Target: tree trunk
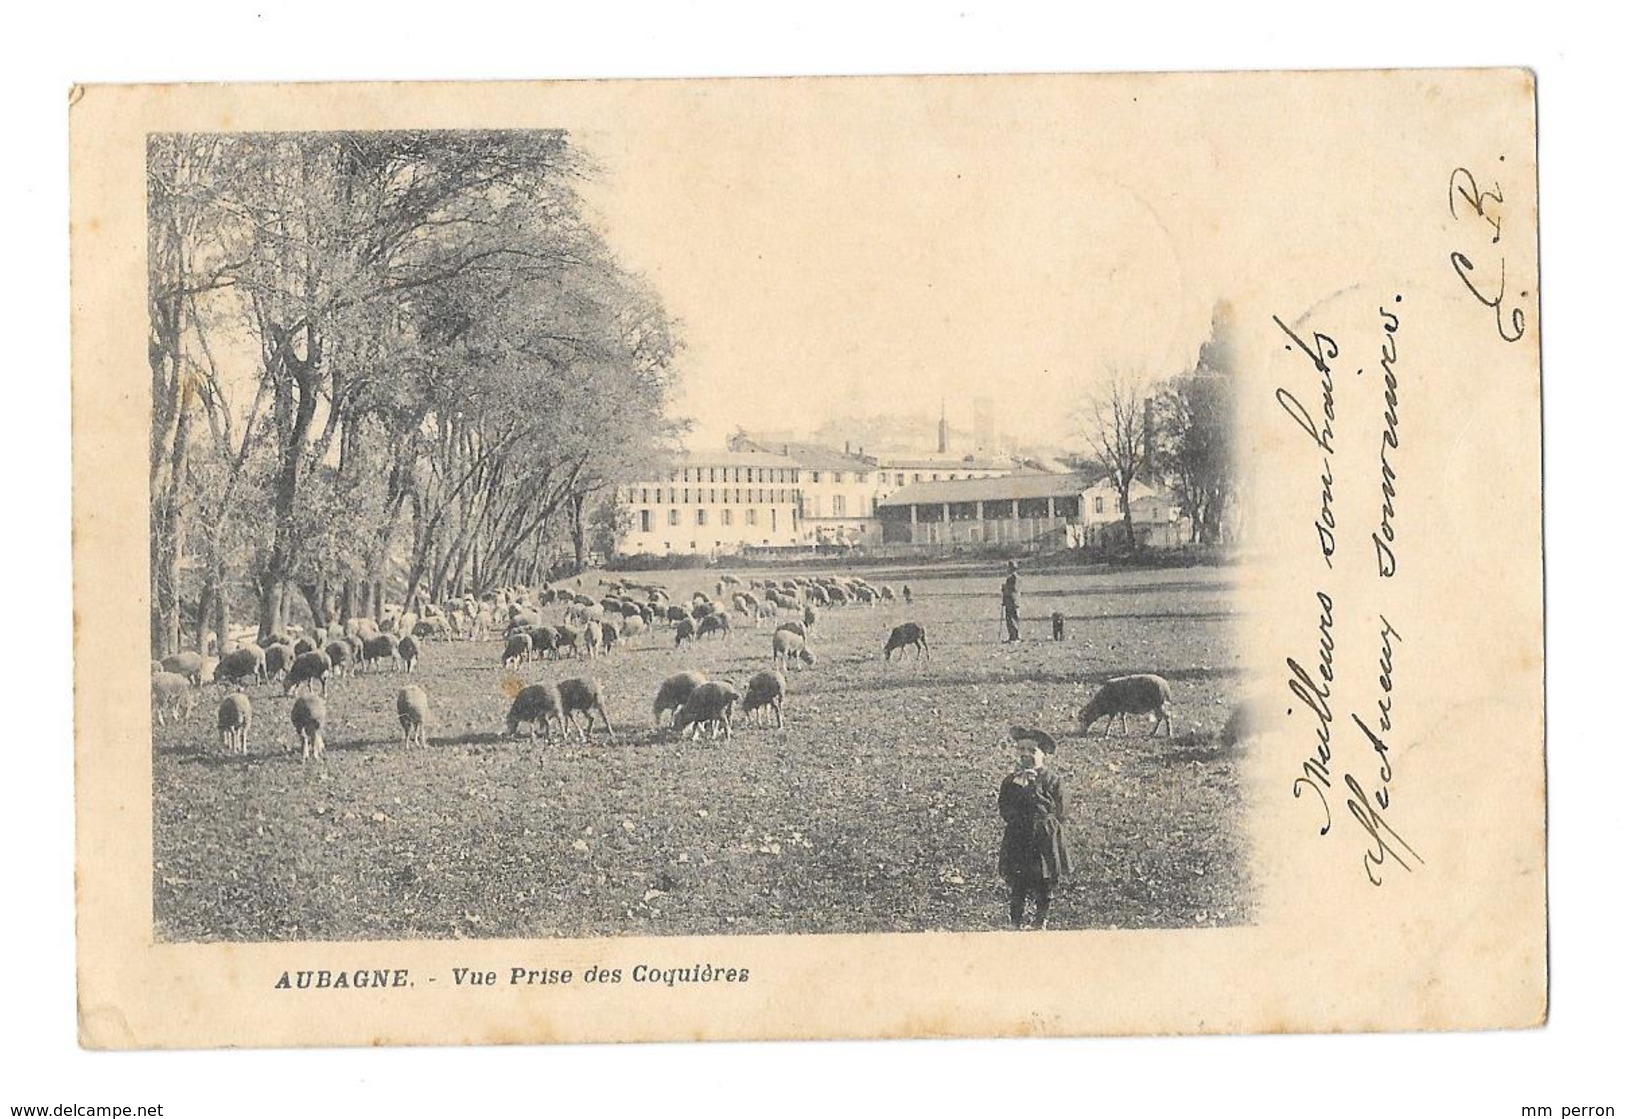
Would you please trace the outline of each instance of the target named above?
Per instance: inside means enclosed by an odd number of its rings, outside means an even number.
[[[584,521],[584,513],[585,495],[578,492],[571,495],[570,499],[571,521],[571,536],[574,553],[576,574],[586,569],[586,527]]]

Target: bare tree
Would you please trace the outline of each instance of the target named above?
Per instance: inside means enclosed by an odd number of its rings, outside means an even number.
[[[1132,520],[1131,488],[1135,480],[1149,472],[1150,432],[1146,421],[1148,393],[1143,378],[1109,368],[1107,382],[1086,400],[1081,416],[1081,432],[1117,491],[1127,540],[1131,549],[1138,548]]]

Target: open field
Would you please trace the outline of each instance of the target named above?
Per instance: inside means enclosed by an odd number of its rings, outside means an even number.
[[[998,568],[874,571],[871,581],[911,585],[916,602],[825,609],[810,637],[819,665],[790,673],[784,730],[738,722],[732,740],[683,740],[653,726],[651,703],[662,678],[688,668],[742,684],[768,663],[772,622],[678,648],[663,624],[606,659],[533,663],[514,673],[501,668],[501,641],[427,643],[418,673],[339,677],[330,682],[326,760],[301,763],[280,685],[250,688],[255,714],[248,759],[222,754],[214,727],[215,687],[184,723],[154,728],[154,913],[158,940],[184,941],[978,930],[1003,927],[1007,895],[994,870],[1001,832],[995,793],[1014,759],[1009,725],[1039,726],[1061,741],[1052,764],[1065,782],[1075,875],[1056,896],[1052,928],[1173,927],[1244,923],[1251,915],[1239,757],[1213,740],[1244,685],[1231,631],[1233,603],[1224,570],[1084,571],[1023,575],[1024,642],[999,644]],[[588,674],[601,679],[617,737],[559,743],[505,738],[504,717],[516,683]],[[1131,717],[1129,737],[1076,736],[1075,712],[1105,677],[1144,670],[1166,676],[1174,687],[1173,738],[1150,739]],[[433,706],[427,748],[402,747],[393,696],[408,679],[427,688]],[[908,619],[928,628],[931,659],[884,665],[879,654],[892,626]],[[715,585],[718,571],[631,575],[668,586],[675,600]],[[1067,641],[1052,643],[1048,616],[1055,609],[1068,615]]]

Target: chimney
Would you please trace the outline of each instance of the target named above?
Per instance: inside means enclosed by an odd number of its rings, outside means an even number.
[[[845,454],[850,457],[851,454],[851,445],[849,439],[845,443]]]
[[[939,419],[938,432],[938,454],[945,454],[947,450],[947,426],[945,412],[945,397],[942,402],[941,418]]]

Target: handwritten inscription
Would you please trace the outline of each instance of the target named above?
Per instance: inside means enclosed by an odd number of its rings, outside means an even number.
[[[1362,571],[1346,571],[1315,590],[1317,654],[1304,662],[1293,656],[1286,657],[1287,715],[1308,719],[1313,739],[1290,786],[1293,797],[1318,804],[1319,836],[1331,834],[1335,818],[1351,820],[1364,841],[1363,865],[1369,884],[1380,887],[1392,866],[1411,872],[1424,861],[1388,818],[1393,806],[1395,767],[1389,740],[1394,730],[1396,653],[1403,639],[1385,613],[1378,612],[1377,700],[1375,710],[1356,711],[1347,700],[1341,706],[1333,695],[1337,679],[1334,598],[1349,581],[1371,579]],[[1375,550],[1377,587],[1395,578],[1399,570],[1400,537],[1396,526],[1400,484],[1395,458],[1399,447],[1399,344],[1401,295],[1394,295],[1391,304],[1378,306],[1378,355],[1381,372],[1380,431],[1375,478],[1377,494],[1375,529],[1369,534]],[[1286,348],[1304,355],[1320,375],[1320,409],[1312,412],[1289,387],[1276,388],[1276,400],[1295,425],[1306,433],[1316,447],[1321,485],[1320,508],[1315,519],[1317,552],[1328,571],[1334,571],[1335,531],[1331,466],[1336,410],[1332,361],[1338,356],[1338,343],[1327,333],[1310,328],[1294,330],[1276,316],[1274,322],[1290,341]],[[1369,752],[1339,745],[1338,728],[1348,729],[1345,714]],[[1342,802],[1346,818],[1334,809],[1339,782],[1347,792]]]
[[[1378,575],[1390,579],[1397,571],[1396,536],[1394,525],[1397,490],[1397,475],[1390,458],[1390,451],[1398,451],[1398,375],[1396,369],[1398,358],[1397,335],[1401,324],[1397,314],[1379,306],[1383,332],[1381,356],[1381,366],[1383,373],[1383,427],[1379,452],[1382,502],[1378,529],[1370,535],[1375,547]],[[1396,306],[1403,298],[1395,295]]]
[[[1323,561],[1328,569],[1332,568],[1332,557],[1335,551],[1335,518],[1333,512],[1333,476],[1331,461],[1334,450],[1335,403],[1332,362],[1339,354],[1337,342],[1328,335],[1312,331],[1308,342],[1277,316],[1273,321],[1291,341],[1287,349],[1295,347],[1308,358],[1320,375],[1321,402],[1319,417],[1314,416],[1292,391],[1284,387],[1276,389],[1276,399],[1286,413],[1309,437],[1322,452],[1321,493],[1320,510],[1314,524]]]
[[[1452,218],[1480,236],[1489,236],[1488,244],[1474,250],[1481,261],[1493,256],[1494,281],[1481,274],[1472,256],[1462,250],[1452,251],[1449,258],[1457,276],[1477,301],[1494,312],[1497,332],[1504,341],[1511,343],[1521,339],[1525,332],[1525,314],[1517,299],[1527,299],[1530,292],[1521,291],[1516,299],[1507,300],[1506,254],[1501,247],[1505,196],[1499,181],[1492,181],[1488,187],[1481,188],[1477,177],[1466,167],[1457,167],[1452,171],[1449,182],[1449,207]]]

